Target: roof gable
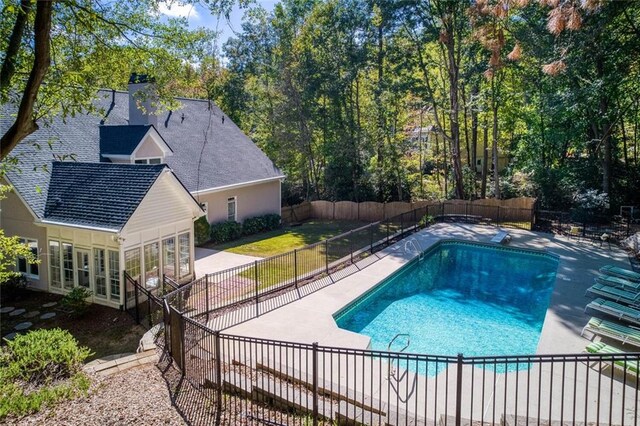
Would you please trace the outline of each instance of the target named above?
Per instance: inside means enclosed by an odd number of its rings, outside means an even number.
[[[161,165],[141,165],[97,163],[53,162],[43,221],[71,225],[86,226],[117,230],[123,227],[154,183],[167,166]]]
[[[153,125],[101,125],[99,129],[99,134],[100,156],[108,158],[136,157],[136,152],[150,139],[163,153],[163,155],[171,155],[173,151]]]

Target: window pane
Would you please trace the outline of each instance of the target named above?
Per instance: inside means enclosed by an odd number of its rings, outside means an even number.
[[[135,160],[134,163],[137,164],[147,164],[147,160],[145,159],[143,160]]]
[[[175,250],[175,238],[170,238],[163,240],[163,273],[168,277],[172,279],[176,279],[175,268],[176,259]]]
[[[158,272],[159,262],[159,242],[153,242],[155,243],[148,244],[144,246],[144,257],[145,279],[145,284],[146,288],[156,288],[158,284],[159,277],[158,279],[159,270]]]
[[[235,197],[233,198],[229,198],[228,201],[228,220],[233,221],[237,220],[236,219],[236,201]]]
[[[100,249],[94,248],[94,264],[95,286],[95,295],[102,297],[106,297],[107,293],[106,288],[106,274],[105,257],[105,253],[104,249]]]
[[[73,257],[73,245],[69,243],[62,243],[63,279],[63,284],[65,289],[72,289],[74,286],[74,280]]]
[[[132,249],[125,252],[125,270],[131,278],[139,283],[141,270],[140,263],[140,248],[135,248],[137,249]],[[127,286],[126,293],[127,299],[130,299],[133,295],[134,289]]]
[[[109,274],[110,290],[112,298],[119,298],[120,292],[120,280],[119,257],[119,252],[115,251],[109,250]]]
[[[87,252],[78,250],[76,253],[76,264],[78,276],[78,285],[85,288],[89,289],[90,285],[90,269],[89,271],[90,263],[90,254]]]
[[[50,277],[50,285],[55,288],[61,288],[60,256],[60,247],[58,241],[49,241],[49,251]]]
[[[37,241],[33,240],[32,240],[30,241],[29,242],[29,246],[32,253],[35,259],[38,259],[38,248]],[[29,272],[31,275],[36,277],[39,276],[39,269],[38,264],[33,264],[29,265]]]
[[[159,158],[148,159],[148,164],[161,164],[161,159]]]
[[[190,237],[189,232],[185,234],[179,235],[179,258],[180,278],[185,277],[191,273],[190,268]]]

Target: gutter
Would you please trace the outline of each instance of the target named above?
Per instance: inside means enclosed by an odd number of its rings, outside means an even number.
[[[97,231],[111,233],[119,234],[120,229],[109,228],[105,228],[87,225],[75,224],[71,224],[67,223],[48,220],[47,219],[36,222],[45,225],[51,225],[68,227],[82,229]]]
[[[269,178],[261,179],[235,184],[227,185],[205,189],[204,190],[192,191],[191,194],[195,196],[196,195],[212,193],[219,192],[231,189],[240,188],[253,185],[255,184],[264,183],[277,180],[282,180],[286,178],[283,174],[278,176]]]

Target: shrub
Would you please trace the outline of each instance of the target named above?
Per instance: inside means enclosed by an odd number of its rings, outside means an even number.
[[[200,245],[205,243],[209,241],[211,232],[211,225],[208,223],[207,216],[205,215],[196,220],[194,224],[195,244]]]
[[[210,233],[212,241],[216,243],[221,243],[233,240],[239,238],[242,234],[242,226],[238,222],[232,221],[227,221],[211,224],[211,229]]]
[[[272,230],[280,228],[281,224],[281,219],[280,215],[276,214],[269,214],[262,216],[265,223],[266,230]]]
[[[72,316],[79,317],[83,316],[88,311],[89,303],[85,300],[92,295],[91,291],[83,287],[76,287],[66,295],[65,295],[61,301],[62,307],[70,311]]]
[[[245,219],[242,225],[242,230],[244,235],[250,235],[262,232],[267,229],[265,220],[263,216],[256,216],[258,217],[253,217]]]
[[[25,335],[18,335],[0,350],[0,419],[10,415],[19,416],[38,411],[43,405],[50,405],[86,392],[89,386],[89,380],[80,370],[86,358],[92,354],[88,348],[78,346],[77,342],[67,330],[55,329],[43,329],[32,331]]]
[[[1,292],[3,301],[10,301],[18,299],[24,295],[27,288],[28,282],[24,275],[16,275],[8,278],[7,281],[2,284]]]

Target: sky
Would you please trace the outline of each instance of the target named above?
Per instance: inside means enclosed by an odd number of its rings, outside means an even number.
[[[223,16],[215,16],[205,7],[199,4],[193,5],[181,5],[178,0],[164,2],[160,4],[160,12],[166,16],[177,17],[186,17],[191,28],[205,27],[209,29],[216,30],[221,33],[217,44],[219,49],[231,37],[236,33],[241,31],[242,20],[245,10],[241,9],[235,4],[228,20]],[[262,5],[267,11],[271,11],[279,0],[255,0],[257,4]]]

